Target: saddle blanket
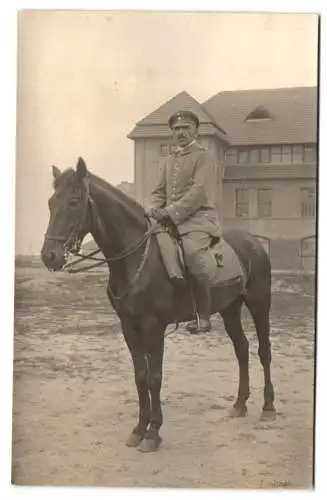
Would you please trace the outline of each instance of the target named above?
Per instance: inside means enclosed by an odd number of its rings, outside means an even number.
[[[244,271],[238,258],[233,248],[223,239],[221,239],[218,245],[208,249],[208,257],[211,261],[211,265],[210,268],[212,268],[210,279],[211,279],[212,286],[219,286],[219,285],[229,281],[233,281],[237,278],[240,278],[244,283],[245,279]],[[221,255],[222,267],[217,266],[216,254]]]
[[[222,238],[219,243],[208,249],[208,269],[210,269],[210,280],[213,287],[220,286],[228,282],[241,281],[244,285],[245,279],[245,274],[241,264],[233,248]],[[182,250],[174,239],[170,236],[168,232],[158,232],[156,236],[160,251],[165,267],[170,278],[175,277],[182,277],[184,274],[184,264]],[[221,256],[222,267],[218,267],[216,255]]]

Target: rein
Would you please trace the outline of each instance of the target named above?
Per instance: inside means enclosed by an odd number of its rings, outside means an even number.
[[[71,274],[75,274],[87,270],[112,262],[116,262],[124,259],[134,254],[138,250],[142,247],[145,242],[147,243],[143,256],[147,254],[151,235],[155,232],[156,226],[149,229],[137,243],[132,245],[125,249],[121,252],[111,257],[105,258],[100,258],[93,256],[101,252],[101,249],[96,249],[88,254],[76,253],[73,254],[81,258],[73,262],[63,265],[63,269]],[[85,260],[89,260],[96,261],[96,263],[82,268],[76,269],[72,268]]]
[[[63,270],[71,274],[76,274],[102,265],[120,261],[135,254],[145,243],[145,248],[138,266],[133,277],[132,281],[128,284],[128,288],[119,296],[115,295],[108,282],[108,291],[112,298],[118,301],[127,295],[132,287],[140,276],[147,259],[151,240],[151,236],[157,228],[157,226],[151,226],[148,216],[146,217],[148,228],[140,240],[124,249],[115,255],[103,258],[95,257],[101,250],[97,249],[86,255],[78,252],[81,240],[81,233],[83,233],[88,212],[90,209],[91,217],[91,225],[94,220],[93,207],[96,207],[94,202],[90,195],[90,189],[87,180],[84,180],[85,190],[85,200],[81,216],[76,223],[68,237],[47,235],[47,239],[63,242],[66,256],[72,254],[81,258],[75,261],[66,263],[63,267]],[[74,267],[85,260],[97,261],[95,263],[78,269]],[[76,248],[76,252],[71,250]],[[72,244],[71,248],[68,247]]]
[[[123,259],[134,254],[149,238],[153,234],[155,227],[151,227],[137,243],[130,246],[125,249],[121,252],[111,257],[102,258],[93,257],[102,250],[98,249],[93,251],[89,254],[75,253],[73,254],[81,258],[73,263],[66,265],[65,270],[69,265],[74,265],[86,259],[100,262],[100,264],[103,264],[118,261]]]
[[[151,241],[151,236],[156,228],[155,226],[149,228],[141,239],[135,244],[128,247],[121,252],[111,257],[105,258],[98,258],[93,256],[101,251],[99,248],[86,255],[76,253],[75,255],[82,257],[76,261],[64,265],[63,269],[71,274],[75,274],[112,262],[116,262],[124,259],[132,255],[143,246],[146,241],[146,244],[140,263],[134,275],[132,280],[129,284],[127,289],[120,295],[115,295],[108,281],[108,291],[112,298],[117,301],[122,300],[129,292],[131,288],[137,281],[141,274],[147,259]],[[79,269],[74,269],[73,266],[85,260],[93,260],[97,261],[96,263]]]

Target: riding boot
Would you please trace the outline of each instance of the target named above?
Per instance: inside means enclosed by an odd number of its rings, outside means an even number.
[[[211,312],[211,286],[209,278],[201,278],[201,279],[193,277],[192,282],[193,291],[199,317],[199,326],[196,320],[191,322],[187,325],[187,329],[192,333],[207,332],[211,330],[210,316]]]

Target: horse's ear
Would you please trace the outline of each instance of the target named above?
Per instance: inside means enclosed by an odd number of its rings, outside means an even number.
[[[52,172],[54,180],[56,180],[61,174],[61,173],[60,169],[53,165],[52,168]]]
[[[78,160],[76,168],[76,175],[79,181],[80,180],[81,180],[87,176],[87,167],[85,162],[81,156]]]

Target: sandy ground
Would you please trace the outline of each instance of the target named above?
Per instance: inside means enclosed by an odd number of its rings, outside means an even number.
[[[273,281],[272,336],[273,365],[272,369],[278,415],[274,422],[261,422],[259,418],[263,402],[263,375],[257,353],[257,342],[253,326],[248,314],[244,310],[244,325],[250,344],[251,394],[248,405],[248,415],[242,419],[230,419],[227,415],[237,391],[238,367],[231,343],[225,333],[219,315],[213,319],[214,331],[196,337],[188,335],[183,327],[166,339],[163,388],[162,393],[164,423],[161,433],[163,442],[157,454],[142,454],[125,446],[124,442],[136,422],[138,407],[132,365],[116,316],[111,310],[105,294],[105,275],[94,274],[70,276],[62,273],[52,274],[43,269],[18,267],[16,271],[16,292],[13,429],[13,483],[23,485],[97,485],[114,486],[232,488],[311,488],[313,456],[314,318],[314,282],[312,277],[276,276]]]

